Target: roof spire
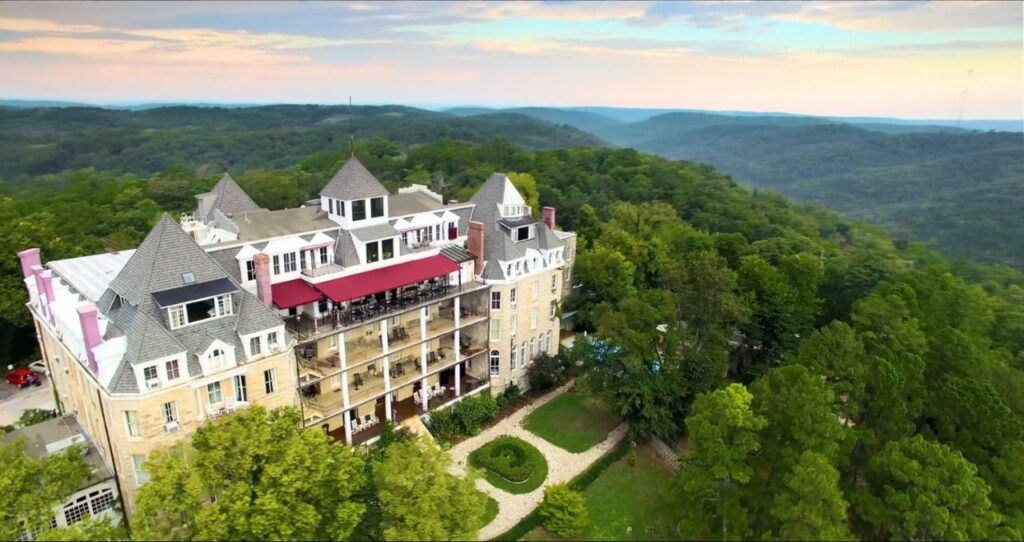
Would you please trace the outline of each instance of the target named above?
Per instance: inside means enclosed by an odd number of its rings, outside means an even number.
[[[350,125],[350,150],[351,156],[354,156],[354,118],[353,114],[352,99],[350,95],[349,98]]]

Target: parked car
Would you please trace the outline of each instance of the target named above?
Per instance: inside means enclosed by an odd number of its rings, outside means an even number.
[[[39,374],[47,376],[50,375],[45,363],[41,360],[36,360],[38,361],[31,362],[28,366],[29,369]]]
[[[20,388],[24,388],[30,385],[38,386],[41,385],[41,381],[38,375],[28,368],[20,368],[10,372],[6,376],[6,381],[19,387]]]

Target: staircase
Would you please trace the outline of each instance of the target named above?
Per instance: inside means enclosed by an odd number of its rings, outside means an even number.
[[[650,444],[652,448],[666,463],[673,471],[678,472],[680,469],[680,460],[676,451],[670,447],[658,437],[651,437]]]

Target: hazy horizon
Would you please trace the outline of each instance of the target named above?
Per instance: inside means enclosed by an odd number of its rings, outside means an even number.
[[[345,104],[349,95],[359,104],[401,104],[416,107],[599,107],[781,113],[842,117],[878,117],[915,120],[947,119],[1014,120],[1024,119],[1024,4],[1017,2],[824,2],[506,3],[441,2],[425,3],[54,3],[0,3],[0,63],[7,74],[3,92],[9,99],[70,101],[112,106],[153,103],[197,103],[239,105],[290,103]]]

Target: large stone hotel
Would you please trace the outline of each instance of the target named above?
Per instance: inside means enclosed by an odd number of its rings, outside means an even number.
[[[261,208],[226,174],[209,193],[197,195],[197,209],[177,221],[165,214],[137,249],[43,262],[38,248],[18,253],[40,345],[62,413],[74,416],[114,474],[130,515],[138,486],[148,480],[143,465],[149,453],[182,440],[208,420],[257,404],[272,408],[291,404],[301,409],[305,424],[350,444],[373,441],[385,420],[400,423],[488,389],[495,393],[514,383],[524,388],[526,369],[537,354],[558,352],[558,305],[569,283],[576,235],[556,229],[554,208],[544,207],[538,220],[506,175],[492,174],[469,202],[448,201],[423,186],[413,185],[392,194],[353,156],[320,192],[320,198],[298,208],[273,211]]]

